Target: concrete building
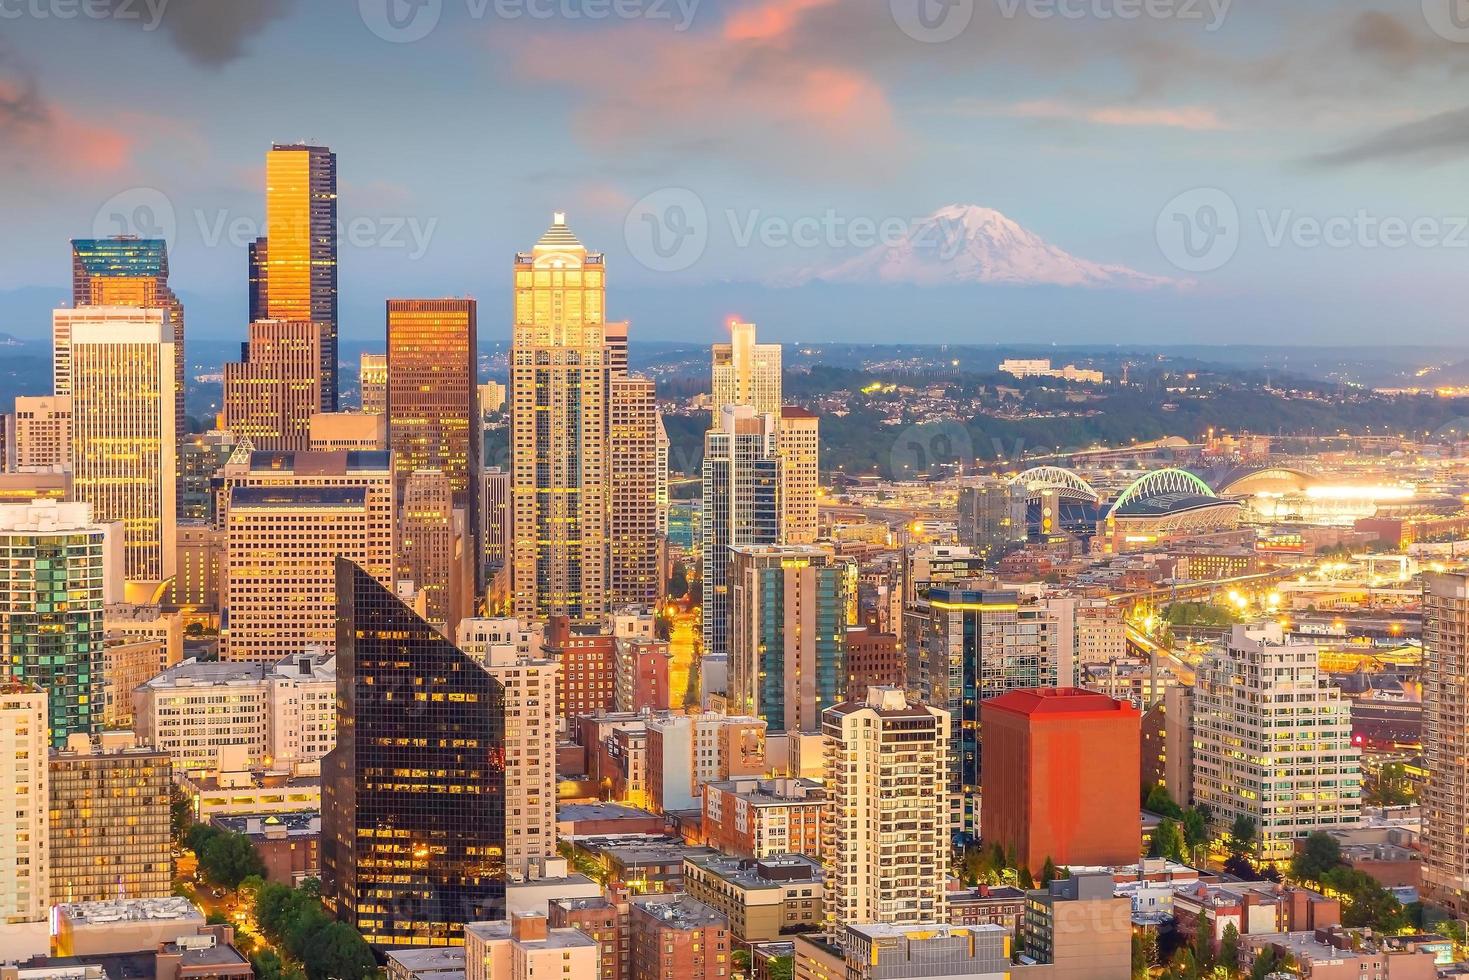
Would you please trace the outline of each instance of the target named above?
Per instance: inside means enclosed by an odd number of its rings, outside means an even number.
[[[588,980],[629,980],[631,969],[630,932],[629,925],[630,905],[623,897],[615,901],[603,896],[577,899],[563,899],[552,901],[548,908],[548,926],[553,929],[577,929],[598,943],[600,960],[597,974],[588,976]]]
[[[782,459],[782,528],[780,540],[788,544],[812,544],[819,537],[819,450],[819,415],[798,406],[781,406],[777,421],[777,446]]]
[[[506,612],[509,608],[509,563],[513,555],[511,532],[512,511],[510,505],[511,473],[499,467],[490,467],[485,469],[481,477],[481,530],[485,575],[489,596],[489,608],[492,613]]]
[[[957,505],[960,544],[968,548],[990,568],[1006,555],[1025,546],[1027,531],[1027,492],[1024,486],[1003,478],[987,477],[971,481],[960,487]],[[1059,526],[1053,521],[1052,528]]]
[[[609,484],[609,603],[613,609],[629,605],[658,606],[662,595],[663,577],[658,519],[658,443],[659,421],[655,383],[647,377],[624,377],[610,379],[608,402],[608,451],[611,461]]]
[[[543,977],[579,978],[597,976],[601,950],[597,942],[575,929],[549,929],[545,916],[523,914],[506,921],[471,922],[464,925],[466,980],[526,980]]]
[[[1319,666],[1317,646],[1309,643],[1286,643],[1279,623],[1257,628],[1236,626],[1227,641],[1205,655],[1194,684],[1194,800],[1211,808],[1216,824],[1227,829],[1239,815],[1254,819],[1259,841],[1258,857],[1268,860],[1290,858],[1294,841],[1316,831],[1354,827],[1361,818],[1360,750],[1353,746],[1349,705]]]
[[[778,854],[756,859],[723,856],[692,857],[685,860],[684,887],[689,895],[721,913],[728,919],[734,941],[748,943],[777,941],[793,933],[819,930],[824,924],[824,872],[819,861],[799,854]]]
[[[89,734],[101,728],[104,703],[104,613],[109,577],[119,573],[109,540],[117,530],[93,522],[89,504],[39,501],[28,504],[0,504],[0,553],[5,559],[5,572],[0,577],[0,651],[9,681],[38,684],[47,694],[49,744],[63,746],[71,733]],[[110,554],[114,559],[112,568],[107,567]]]
[[[47,916],[50,902],[49,781],[46,693],[35,685],[12,682],[0,685],[0,947],[25,952],[44,951]]]
[[[1433,980],[1440,975],[1434,951],[1408,941],[1400,942],[1386,937],[1365,935],[1361,932],[1334,928],[1251,937],[1241,941],[1241,967],[1250,971],[1266,950],[1272,951],[1277,964],[1287,958],[1295,964],[1290,974],[1309,980],[1358,980],[1367,976],[1379,980]]]
[[[555,661],[539,655],[527,656],[507,645],[490,645],[481,663],[485,670],[499,681],[504,690],[505,808],[505,865],[508,874],[524,877],[544,870],[544,864],[556,851],[556,801],[557,797],[556,720],[555,714],[558,667]]]
[[[904,687],[906,682],[907,659],[902,640],[897,634],[877,632],[864,626],[846,628],[846,698],[863,697],[867,688],[875,686],[889,686]]]
[[[1245,882],[1218,884],[1196,882],[1173,889],[1172,909],[1179,933],[1187,942],[1194,943],[1201,922],[1208,932],[1211,943],[1216,950],[1227,929],[1232,925],[1240,936],[1290,933],[1334,927],[1341,924],[1341,902],[1303,888],[1267,882]]]
[[[1113,876],[1109,873],[1083,873],[1052,882],[1048,889],[1029,892],[1022,932],[1022,947],[1025,957],[1050,967],[1043,975],[1046,980],[1090,980],[1101,977],[1127,977],[1131,965],[1132,907],[1129,898],[1115,897]]]
[[[466,970],[465,951],[463,947],[436,947],[419,949],[405,947],[386,950],[384,954],[387,980],[464,980]]]
[[[360,408],[366,414],[386,415],[387,406],[388,362],[386,354],[369,353],[365,352],[360,355],[359,366]]]
[[[387,426],[386,416],[380,413],[363,412],[313,413],[310,418],[308,448],[312,452],[356,451],[384,451],[388,449]]]
[[[657,895],[632,899],[630,904],[629,925],[631,963],[630,980],[722,980],[732,974],[732,938],[727,917],[687,895]]]
[[[403,480],[399,533],[401,552],[399,582],[410,581],[423,603],[424,617],[447,637],[453,636],[460,620],[473,610],[476,548],[463,532],[463,510],[457,521],[451,481],[442,471],[431,469],[415,470]]]
[[[286,811],[277,813],[240,813],[216,814],[210,821],[214,827],[247,836],[264,863],[266,880],[294,887],[307,877],[320,877],[320,840],[321,820],[320,813],[315,811]]]
[[[943,921],[946,915],[945,891],[935,884],[947,880],[951,842],[949,779],[950,716],[943,710],[907,700],[901,690],[873,687],[864,701],[848,701],[827,710],[823,728],[827,746],[826,777],[832,817],[824,829],[823,852],[828,865],[828,922],[838,928],[861,922],[908,923]]]
[[[759,859],[786,853],[797,853],[812,857],[821,856],[822,826],[828,815],[827,793],[819,781],[799,778],[743,778],[705,783],[703,790],[703,841],[723,853],[738,857]]]
[[[707,782],[762,775],[765,770],[765,721],[750,716],[728,716],[710,711],[697,714],[671,714],[647,720],[647,780],[650,806],[656,814],[701,809],[702,786]]]
[[[956,980],[1029,975],[1031,968],[1016,968],[1011,961],[1011,937],[1005,929],[995,926],[952,926],[941,923],[904,924],[856,923],[833,936],[799,936],[795,940],[794,975],[802,980]]]
[[[12,467],[18,470],[35,468],[70,467],[72,463],[72,408],[70,395],[48,396],[17,396],[14,401],[14,441],[8,450],[12,455]]]
[[[247,440],[256,450],[293,452],[310,449],[311,416],[321,410],[323,377],[321,371],[321,325],[307,320],[260,320],[249,324],[249,339],[242,347],[242,361],[225,364],[222,425],[238,439]]]
[[[468,618],[461,621],[456,632],[456,644],[463,652],[482,663],[507,657],[529,658],[534,659],[543,654],[545,632],[544,625],[534,621],[523,622],[513,617],[493,618]]]
[[[557,701],[557,725],[575,726],[577,718],[612,710],[615,703],[615,663],[616,639],[613,635],[574,629],[569,617],[554,617],[546,624],[545,651],[560,667]]]
[[[180,521],[177,536],[177,564],[175,577],[167,594],[167,601],[191,616],[199,616],[216,625],[221,606],[221,592],[226,539],[223,531],[206,520]],[[211,492],[208,496],[212,501],[215,497]]]
[[[848,689],[846,646],[849,563],[816,546],[806,545],[730,546],[727,578],[729,698],[732,709],[764,719],[772,731],[819,732],[823,711],[845,699]]]
[[[1136,772],[1139,749],[1139,715],[1133,704],[1075,688],[1055,689],[1018,689],[982,702],[981,719],[984,741],[982,838],[987,846],[998,843],[1035,874],[1051,859],[1055,867],[1124,865],[1137,859],[1139,846],[1137,801],[1117,791],[1117,772]]]
[[[1432,574],[1424,576],[1423,765],[1429,775],[1422,798],[1422,842],[1426,852],[1422,879],[1429,896],[1452,907],[1458,915],[1469,914],[1469,842],[1464,839],[1463,827],[1469,826],[1469,734],[1460,720],[1463,705],[1469,702],[1469,574]]]
[[[561,857],[543,857],[526,872],[512,871],[506,880],[506,915],[510,917],[527,913],[546,916],[551,903],[562,900],[580,900],[602,896],[602,886],[587,875],[570,872],[568,860]]]
[[[108,732],[93,739],[81,733],[70,737],[65,748],[51,751],[49,762],[51,904],[102,901],[114,898],[158,898],[170,895],[172,883],[171,767],[168,753],[136,744],[131,732]]]
[[[756,325],[730,320],[730,342],[712,345],[712,403],[716,416],[725,406],[749,406],[759,415],[779,416],[782,406],[782,350],[780,344],[756,344]]]
[[[84,957],[106,956],[156,950],[163,943],[173,942],[182,937],[201,935],[206,927],[205,914],[187,898],[186,897],[112,899],[90,902],[58,904],[54,910],[55,928],[53,952],[58,957]]]

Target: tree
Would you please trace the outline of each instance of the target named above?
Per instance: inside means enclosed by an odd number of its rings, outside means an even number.
[[[1158,957],[1158,945],[1157,934],[1149,929],[1139,932],[1134,932],[1132,938],[1132,980],[1144,980],[1149,974],[1151,967],[1156,965]]]
[[[1183,815],[1183,810],[1163,785],[1154,783],[1148,790],[1144,801],[1143,808],[1151,812],[1176,819],[1180,819]]]
[[[1207,974],[1212,968],[1214,957],[1213,939],[1211,927],[1206,914],[1201,911],[1197,916],[1194,925],[1194,939],[1192,951],[1197,970],[1201,974]]]
[[[1322,831],[1315,831],[1307,837],[1300,851],[1291,860],[1291,876],[1300,882],[1320,883],[1324,875],[1343,864],[1341,849],[1337,839],[1330,834]]]
[[[1192,950],[1188,947],[1180,947],[1175,953],[1169,965],[1167,976],[1172,980],[1198,980],[1200,971]]]
[[[1035,888],[1035,881],[1029,868],[1023,867],[1019,869],[1019,887],[1026,890],[1031,890]]]
[[[1250,973],[1250,980],[1262,980],[1279,969],[1282,965],[1276,954],[1273,946],[1264,945],[1256,957]]]
[[[266,871],[264,864],[249,837],[244,834],[230,832],[216,834],[205,843],[200,862],[210,880],[220,885],[233,889],[238,887],[245,878],[252,876],[263,876]]]
[[[1155,858],[1162,858],[1181,863],[1183,859],[1183,838],[1175,821],[1171,818],[1164,817],[1155,828],[1151,837],[1149,856]]]
[[[1407,924],[1408,920],[1403,907],[1395,896],[1369,875],[1361,871],[1342,865],[1325,873],[1319,882],[1323,887],[1342,896],[1342,924],[1350,928],[1369,927],[1385,932],[1398,932]]]
[[[170,810],[171,830],[173,841],[182,842],[186,833],[193,824],[193,814],[192,805],[188,797],[176,785],[171,789]]]
[[[1184,811],[1181,823],[1184,844],[1191,862],[1197,863],[1199,851],[1206,845],[1209,839],[1208,821],[1205,812],[1195,807]]]
[[[1058,877],[1056,867],[1052,858],[1048,855],[1044,862],[1040,878],[1040,886],[1047,887]]]
[[[341,980],[358,980],[374,975],[376,964],[370,947],[357,931],[345,923],[333,921],[316,931],[304,959],[308,980],[328,980],[335,977]]]
[[[1240,970],[1240,951],[1239,946],[1240,936],[1237,928],[1232,922],[1227,924],[1221,936],[1217,960],[1217,965],[1223,969],[1231,977],[1238,977]]]
[[[1255,820],[1247,815],[1239,814],[1233,822],[1226,843],[1226,848],[1232,856],[1248,858],[1252,855],[1255,847],[1257,831]]]
[[[218,909],[211,909],[206,916],[206,924],[213,925],[229,925],[230,921],[227,915],[222,911]]]
[[[218,835],[219,831],[207,824],[194,823],[184,833],[183,842],[185,847],[194,852],[196,856],[200,856],[208,842]]]
[[[766,964],[766,976],[771,980],[792,980],[794,971],[794,963],[793,956],[786,955],[773,958]]]

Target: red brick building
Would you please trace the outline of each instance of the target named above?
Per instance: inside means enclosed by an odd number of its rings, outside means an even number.
[[[854,627],[847,631],[847,644],[848,698],[865,700],[867,688],[873,686],[906,687],[906,658],[902,642],[896,634],[876,632],[865,627]]]
[[[566,616],[550,617],[546,628],[545,650],[559,665],[557,697],[557,717],[562,724],[574,726],[577,718],[614,709],[615,698],[615,638],[607,634],[574,632]]]
[[[671,657],[668,642],[642,638],[620,637],[616,640],[614,691],[616,711],[637,712],[646,709],[660,711],[670,707],[669,688],[669,668]]]
[[[631,944],[631,980],[727,980],[732,974],[732,944],[727,917],[708,906],[683,894],[665,894],[632,899],[629,917]]]
[[[1135,788],[1140,765],[1140,717],[1134,705],[1083,689],[1018,689],[981,703],[982,771],[982,837],[986,844],[1000,843],[1034,872],[1050,857],[1057,866],[1100,866],[1136,862],[1140,847],[1139,810]]]
[[[600,945],[600,964],[598,980],[629,980],[631,967],[628,920],[630,907],[625,899],[609,900],[606,896],[597,898],[559,899],[548,903],[548,923],[551,928],[577,928]]]

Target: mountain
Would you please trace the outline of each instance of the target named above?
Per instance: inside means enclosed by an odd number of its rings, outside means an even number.
[[[1071,255],[996,210],[972,205],[954,205],[939,210],[915,224],[901,241],[877,245],[859,255],[826,268],[806,269],[785,285],[801,285],[812,282],[901,284],[922,286],[980,284],[1135,290],[1147,290],[1188,285],[1183,281],[1145,274],[1124,266],[1097,263]]]

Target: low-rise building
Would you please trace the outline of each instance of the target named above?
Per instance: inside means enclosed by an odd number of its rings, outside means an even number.
[[[1241,941],[1241,965],[1248,972],[1268,948],[1278,963],[1288,956],[1295,964],[1292,974],[1307,980],[1434,980],[1438,975],[1435,950],[1410,943],[1394,943],[1390,940],[1368,936],[1359,932],[1336,929],[1317,930],[1247,937]]]
[[[630,904],[624,899],[613,900],[605,896],[555,900],[548,904],[548,922],[551,928],[573,928],[579,930],[597,942],[600,949],[600,963],[596,977],[600,980],[629,980],[631,965],[629,924]]]
[[[822,824],[826,816],[827,800],[824,788],[818,780],[795,778],[766,779],[745,778],[705,783],[703,797],[703,833],[705,843],[727,854],[743,857],[760,858],[782,853],[796,853],[818,858],[821,853]]]
[[[732,941],[726,916],[687,895],[662,895],[631,899],[629,917],[631,963],[630,980],[724,980],[732,975]]]
[[[466,973],[466,956],[464,947],[411,948],[413,947],[384,950],[387,980],[464,980]]]
[[[321,817],[319,812],[307,810],[270,813],[216,813],[210,820],[215,827],[249,837],[266,868],[266,880],[294,887],[306,878],[320,876],[320,849]]]
[[[600,950],[597,942],[575,929],[550,929],[544,916],[521,914],[506,920],[464,923],[466,980],[520,980],[533,977],[579,978],[596,976]]]
[[[712,855],[684,859],[684,887],[688,894],[726,916],[735,940],[747,943],[765,942],[816,929],[823,923],[824,873],[820,862],[799,854],[783,854],[757,859]]]
[[[1263,881],[1212,884],[1200,882],[1174,889],[1173,913],[1179,932],[1192,942],[1201,921],[1208,929],[1213,945],[1217,947],[1226,929],[1232,924],[1240,936],[1270,935],[1313,931],[1341,924],[1341,906],[1339,901],[1304,888]]]
[[[1009,886],[990,886],[982,885],[975,888],[949,892],[948,901],[949,923],[953,925],[999,925],[1009,929],[1012,935],[1018,935],[1024,916],[1026,904],[1026,892],[1020,888]]]
[[[118,954],[157,949],[160,944],[199,934],[205,926],[205,915],[187,898],[170,897],[57,904],[53,910],[53,952],[62,957]]]
[[[1050,965],[1045,980],[1092,980],[1099,977],[1126,977],[1129,973],[1131,958],[1131,901],[1115,896],[1113,876],[1109,873],[1083,873],[1052,882],[1047,889],[1029,892],[1022,937],[1024,955],[1033,962]]]
[[[795,938],[794,975],[800,980],[887,980],[892,977],[916,980],[959,980],[1011,976],[1013,971],[1024,975],[1026,968],[1015,968],[1011,962],[1013,935],[1003,927],[994,925],[956,926],[939,923],[852,923],[836,936],[816,935]]]
[[[177,786],[188,800],[195,820],[199,822],[208,822],[218,815],[241,814],[274,814],[305,811],[321,811],[321,781],[319,775],[296,775],[286,772],[255,770],[253,771],[191,772],[178,778]]]

